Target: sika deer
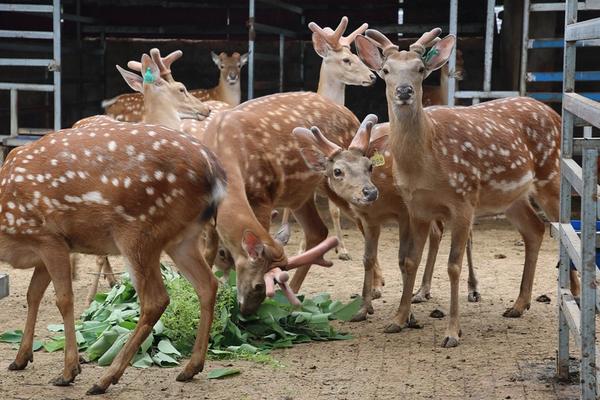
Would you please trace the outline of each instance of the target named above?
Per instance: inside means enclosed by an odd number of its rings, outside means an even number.
[[[41,299],[51,280],[54,286],[57,306],[63,317],[66,338],[64,372],[51,383],[60,386],[69,385],[81,371],[75,334],[72,286],[68,253],[74,252],[103,255],[108,254],[122,254],[128,261],[130,274],[141,304],[141,315],[136,328],[121,351],[99,381],[89,390],[88,394],[104,393],[110,384],[116,383],[170,301],[161,278],[159,259],[162,251],[166,251],[194,287],[201,303],[201,312],[197,335],[191,359],[176,380],[188,381],[203,368],[217,289],[217,281],[201,255],[197,244],[203,223],[212,217],[225,194],[226,184],[225,173],[213,154],[196,139],[164,127],[154,125],[121,123],[104,116],[83,121],[79,127],[51,133],[37,141],[12,151],[0,171],[0,259],[18,268],[35,268],[28,292],[28,312],[24,336],[14,362],[8,368],[12,370],[22,370],[33,360],[32,344],[36,319]]]
[[[323,60],[321,66],[317,93],[341,105],[345,105],[345,85],[370,86],[375,82],[376,77],[360,60],[351,50],[351,45],[356,37],[362,33],[368,28],[368,24],[365,23],[347,36],[343,36],[348,24],[348,19],[345,15],[341,20],[335,31],[328,27],[322,28],[313,22],[309,23],[309,29],[313,32],[312,39],[314,50]],[[329,200],[329,208],[336,235],[340,241],[338,252],[338,257],[343,260],[351,259],[344,243],[340,220],[340,210],[333,202]],[[289,228],[288,224],[289,210],[286,209],[282,219],[282,227],[277,236],[285,243],[289,238]],[[377,267],[377,283],[375,287],[379,296],[384,281],[379,267]]]
[[[317,146],[317,157],[310,152],[303,151],[304,159],[313,170],[319,171],[326,176],[329,188],[350,204],[353,213],[358,217],[365,240],[365,247],[363,259],[365,271],[362,295],[364,300],[361,310],[354,316],[353,321],[364,321],[368,314],[373,314],[372,299],[374,275],[373,271],[377,263],[378,244],[381,225],[391,220],[399,224],[399,238],[406,238],[409,232],[409,215],[403,200],[395,187],[393,179],[393,159],[388,145],[389,123],[374,125],[378,120],[372,114],[363,121],[363,142],[361,146],[352,145],[346,150],[327,140],[316,126],[310,131],[304,128],[296,128],[293,133],[298,135],[308,144]],[[422,286],[413,298],[413,302],[426,301],[430,296],[431,279],[444,225],[436,220],[429,233],[429,250]],[[469,301],[479,301],[480,297],[474,272],[469,268]],[[374,186],[378,189],[379,195],[368,201],[357,201],[365,189]],[[372,134],[369,126],[373,126]]]
[[[223,52],[218,55],[211,51],[212,60],[220,70],[219,82],[216,87],[209,89],[195,89],[190,91],[190,94],[203,101],[216,100],[226,103],[233,107],[239,105],[241,101],[241,93],[240,76],[241,68],[247,63],[248,57],[248,53],[241,55],[236,51],[230,56]]]
[[[240,310],[244,313],[250,313],[256,310],[266,295],[263,275],[286,259],[282,244],[270,237],[269,230],[272,210],[277,207],[291,208],[304,231],[308,250],[327,237],[328,230],[319,216],[314,201],[315,190],[320,186],[332,197],[337,197],[323,185],[322,176],[309,170],[303,160],[298,148],[299,142],[292,134],[293,127],[319,125],[327,135],[329,139],[342,145],[348,145],[359,124],[356,118],[349,110],[314,93],[306,92],[292,92],[262,97],[248,101],[233,109],[219,113],[207,128],[203,141],[222,160],[229,179],[229,194],[219,210],[216,221],[216,227],[223,246],[231,253],[236,265]],[[296,272],[291,285],[295,292],[294,280],[301,282],[308,271],[307,267]],[[322,265],[332,265],[320,258],[316,263]],[[347,208],[346,204],[338,198],[339,204]]]
[[[366,37],[357,38],[356,42],[361,58],[386,81],[386,94],[390,119],[390,146],[394,159],[395,180],[408,208],[411,231],[409,242],[401,250],[403,285],[401,304],[386,332],[398,332],[410,319],[411,292],[431,221],[442,220],[451,227],[451,248],[448,265],[451,288],[451,301],[449,325],[442,346],[447,347],[457,346],[461,332],[459,323],[458,288],[462,259],[474,215],[504,213],[523,236],[526,252],[523,276],[519,295],[513,306],[503,314],[507,317],[519,317],[530,305],[535,267],[544,232],[544,224],[534,211],[529,201],[530,194],[551,220],[556,221],[558,217],[560,116],[549,107],[531,98],[509,98],[467,107],[422,109],[422,79],[446,62],[455,44],[455,36],[450,36],[438,41],[428,53],[425,48],[434,44],[442,29],[437,28],[426,33],[406,51],[400,51],[381,32],[369,30]]]
[[[145,101],[141,93],[129,93],[123,94],[102,102],[102,107],[105,108],[106,115],[120,121],[131,122],[142,122],[144,117],[149,115],[144,110]],[[169,84],[179,84],[173,78],[172,73],[170,68],[172,63],[181,57],[183,53],[179,50],[171,53],[162,59],[161,75],[160,76],[162,81]],[[218,103],[207,103],[202,106],[198,106],[199,102],[196,102],[198,112],[202,115],[207,116],[212,109],[221,109],[221,99],[217,98],[207,98],[205,95],[205,89],[199,89],[189,92],[196,98],[202,98],[202,100],[218,100]],[[139,71],[140,66],[139,62],[131,62],[128,64],[131,69]],[[209,91],[213,91],[220,86],[226,87],[226,83],[220,81],[219,86]],[[231,94],[228,94],[227,99],[231,100]],[[239,90],[239,80],[237,84]]]

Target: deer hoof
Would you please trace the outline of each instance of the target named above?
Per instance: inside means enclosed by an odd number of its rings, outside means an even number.
[[[351,318],[350,322],[358,322],[365,321],[367,318],[367,310],[365,309],[361,309]]]
[[[442,347],[446,348],[457,347],[459,344],[459,339],[455,337],[451,336],[446,336],[442,342]]]
[[[413,304],[427,302],[431,297],[430,293],[426,293],[419,291],[413,296],[412,301]]]
[[[25,363],[21,364],[17,363],[17,361],[15,360],[8,366],[8,370],[15,371],[21,370],[25,369],[28,363],[27,360]]]
[[[181,382],[187,382],[191,380],[192,380],[195,375],[195,373],[191,373],[184,370],[176,376],[176,381]]]
[[[396,323],[391,323],[384,328],[384,333],[398,333],[402,331],[402,326]]]
[[[481,301],[481,294],[477,291],[470,291],[468,295],[468,302],[476,303]]]
[[[381,288],[373,288],[372,291],[372,299],[378,299],[382,297],[382,292]]]
[[[523,312],[513,307],[509,308],[503,313],[504,318],[505,317],[510,318],[518,318],[522,316]]]
[[[343,251],[338,254],[338,258],[341,260],[348,261],[352,260],[351,256],[346,252],[343,252]]]
[[[99,386],[100,385],[95,384],[85,393],[88,395],[95,395],[104,394],[106,391],[106,389]]]
[[[58,377],[50,381],[50,382],[52,385],[61,387],[68,386],[74,381],[74,377],[73,377],[69,379],[65,379],[62,375]]]

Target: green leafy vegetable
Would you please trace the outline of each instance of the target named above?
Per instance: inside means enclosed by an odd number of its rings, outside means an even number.
[[[228,376],[232,376],[240,373],[242,372],[238,369],[228,368],[217,368],[219,369],[214,369],[210,371],[209,371],[207,375],[208,379],[221,379]]]
[[[296,344],[314,341],[351,339],[350,335],[337,332],[331,324],[332,319],[347,321],[359,310],[363,300],[358,298],[346,304],[332,299],[328,293],[322,293],[310,299],[299,296],[302,303],[300,307],[293,307],[279,290],[273,298],[266,299],[254,315],[242,316],[238,310],[235,273],[231,273],[228,282],[219,286],[209,341],[209,356],[220,359],[227,358],[236,358],[252,360],[256,362],[277,364],[269,354],[272,349],[291,347]],[[163,266],[161,270],[170,299],[170,304],[160,319],[154,326],[151,333],[141,345],[131,363],[136,368],[147,368],[151,366],[172,367],[179,364],[179,358],[190,355],[195,341],[200,314],[200,305],[195,291],[189,282],[171,269]],[[110,365],[136,327],[140,316],[140,308],[135,290],[128,276],[124,275],[122,282],[106,293],[99,293],[76,324],[76,339],[80,351],[85,351],[89,361],[97,361],[100,366]],[[65,345],[65,336],[57,336],[45,342],[34,341],[34,351],[42,347],[49,352],[61,350]],[[0,342],[21,343],[23,331],[15,330],[0,334]],[[238,370],[225,369],[211,371],[214,379],[239,373]],[[50,324],[47,329],[52,332],[64,332],[63,324]]]

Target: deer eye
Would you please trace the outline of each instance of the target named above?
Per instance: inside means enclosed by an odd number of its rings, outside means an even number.
[[[181,93],[185,93],[185,89],[184,88],[180,88],[179,91]]]
[[[373,164],[370,164],[368,168],[368,171],[371,173],[373,170]]]
[[[335,168],[333,172],[335,177],[339,177],[342,176],[343,173],[342,172],[339,168]]]
[[[388,69],[384,67],[382,70],[383,74],[386,75],[390,72],[389,71]]]
[[[344,58],[342,61],[346,64],[351,64],[351,62],[349,58]]]
[[[419,73],[423,73],[425,70],[426,69],[422,66],[421,66],[418,71]]]

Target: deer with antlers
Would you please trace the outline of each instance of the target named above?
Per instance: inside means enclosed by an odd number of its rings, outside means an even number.
[[[15,359],[8,369],[21,371],[33,358],[32,346],[36,318],[41,300],[50,282],[54,285],[57,306],[63,318],[65,333],[65,363],[63,373],[51,382],[59,386],[69,385],[81,371],[75,333],[72,284],[70,271],[69,252],[93,254],[121,254],[127,259],[131,278],[141,303],[141,315],[136,328],[110,367],[88,393],[93,394],[103,393],[110,384],[116,383],[168,304],[169,299],[162,280],[159,259],[162,251],[166,251],[195,289],[201,304],[200,321],[191,359],[176,379],[183,381],[189,380],[203,369],[217,288],[217,281],[199,251],[197,244],[203,224],[211,218],[225,195],[226,179],[224,171],[212,152],[191,136],[157,125],[121,123],[104,116],[88,119],[77,127],[47,134],[39,140],[11,152],[0,172],[0,258],[17,268],[35,268],[27,294],[28,311],[23,340]]]
[[[199,100],[207,102],[205,108],[208,116],[208,109],[217,111],[224,108],[224,105],[235,106],[239,104],[241,99],[241,93],[239,77],[241,69],[247,60],[247,54],[240,56],[237,52],[228,57],[224,52],[218,55],[212,53],[213,60],[220,70],[219,84],[215,88],[209,89],[196,89],[188,92]],[[146,101],[141,93],[127,93],[102,102],[102,106],[105,110],[105,114],[119,121],[132,122],[140,122],[148,114],[144,109]],[[161,77],[168,82],[175,82],[172,76],[171,64],[182,56],[182,52],[178,50],[171,53],[162,59],[160,66],[161,70]],[[139,70],[139,62],[129,62],[130,69]]]
[[[376,77],[360,60],[351,50],[351,46],[357,36],[361,34],[368,28],[368,24],[365,23],[347,36],[343,36],[347,28],[348,18],[344,16],[334,31],[329,27],[322,28],[314,22],[309,23],[308,27],[313,32],[312,37],[314,51],[323,59],[321,66],[317,93],[340,105],[345,105],[345,85],[370,86],[375,82]],[[329,200],[329,209],[336,234],[340,241],[338,252],[338,257],[343,260],[349,260],[350,256],[344,243],[340,219],[340,209],[333,202]],[[290,211],[286,209],[282,218],[282,226],[277,236],[286,243],[289,238],[289,227],[288,220]],[[376,287],[379,294],[383,284],[383,278],[379,268]]]
[[[426,33],[406,51],[402,51],[380,32],[368,29],[365,37],[357,37],[356,44],[362,60],[385,80],[390,121],[389,130],[391,152],[393,156],[395,181],[406,204],[410,220],[410,234],[406,245],[400,248],[403,279],[403,291],[400,306],[386,332],[398,332],[411,321],[410,304],[417,269],[432,221],[441,220],[451,229],[451,248],[447,267],[451,285],[451,301],[449,325],[442,345],[446,347],[457,346],[461,335],[458,304],[458,285],[463,256],[474,215],[502,213],[516,226],[524,239],[526,252],[523,276],[519,295],[513,306],[503,314],[507,317],[519,317],[530,305],[533,280],[537,258],[544,232],[544,224],[532,208],[529,199],[530,194],[551,220],[558,219],[560,116],[549,107],[531,98],[509,98],[467,107],[450,108],[438,107],[422,109],[422,81],[430,73],[445,64],[455,44],[455,37],[451,35],[439,41],[440,28]]]
[[[389,123],[377,124],[376,115],[368,115],[361,126],[361,145],[357,146],[354,142],[346,150],[326,138],[316,126],[309,130],[305,128],[296,128],[293,133],[314,149],[301,151],[309,168],[322,173],[326,177],[329,188],[348,203],[359,220],[359,226],[365,238],[365,244],[363,261],[365,272],[363,284],[363,305],[351,321],[364,321],[368,314],[373,314],[374,310],[372,305],[374,280],[374,270],[377,264],[377,252],[381,225],[389,221],[398,222],[401,243],[406,242],[409,234],[409,218],[407,209],[401,196],[395,187],[393,179],[393,160],[388,143]],[[420,289],[413,297],[412,303],[427,301],[430,297],[431,281],[436,258],[444,227],[442,221],[436,221],[432,224],[429,234],[429,248],[425,271]],[[471,262],[469,265],[469,281],[468,301],[475,302],[480,300],[477,279]],[[363,199],[362,194],[369,192],[375,186],[379,195]]]

